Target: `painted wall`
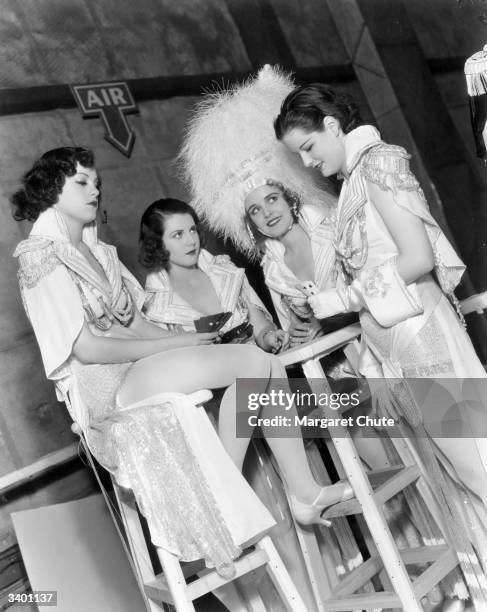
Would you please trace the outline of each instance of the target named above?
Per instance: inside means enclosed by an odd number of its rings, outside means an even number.
[[[8,201],[20,176],[40,153],[57,146],[80,144],[94,149],[103,183],[103,205],[108,211],[108,225],[101,226],[102,238],[117,245],[121,258],[142,280],[142,272],[136,261],[136,229],[141,212],[156,198],[164,196],[186,197],[185,187],[177,180],[174,161],[188,114],[197,97],[178,97],[139,104],[140,113],[127,118],[137,137],[131,159],[127,159],[103,140],[103,128],[99,119],[83,120],[75,109],[0,117],[0,252],[3,289],[0,293],[0,379],[3,387],[0,403],[0,476],[26,465],[48,452],[68,444],[72,439],[64,407],[56,401],[51,384],[45,381],[38,349],[21,306],[16,286],[16,265],[11,256],[17,242],[27,235],[30,224],[13,222]],[[26,87],[148,77],[238,72],[254,69],[241,34],[225,0],[15,0],[1,0],[0,15],[0,89]],[[281,28],[297,67],[346,65],[349,59],[324,0],[240,0],[250,12],[265,6]],[[427,58],[465,57],[484,45],[487,29],[479,19],[483,4],[472,2],[408,0],[407,7]],[[446,103],[465,142],[466,153],[475,164],[462,73],[457,70],[436,77]],[[34,491],[14,501],[16,509],[60,501],[60,487],[51,487],[47,492]],[[0,544],[12,541],[8,516],[10,504],[0,509]],[[342,86],[358,97],[366,118],[370,113],[356,81]],[[73,489],[89,487],[88,480],[75,481]],[[256,18],[255,28],[263,27]]]

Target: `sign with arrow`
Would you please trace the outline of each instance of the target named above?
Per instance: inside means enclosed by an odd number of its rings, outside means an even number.
[[[116,82],[78,85],[71,85],[72,92],[83,117],[101,116],[106,128],[105,139],[128,157],[130,157],[135,138],[134,134],[127,123],[125,115],[132,112],[139,112],[126,82]]]

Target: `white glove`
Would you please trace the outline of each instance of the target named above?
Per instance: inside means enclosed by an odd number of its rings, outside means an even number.
[[[316,318],[321,319],[333,316],[337,314],[348,312],[355,312],[361,310],[364,305],[360,289],[360,283],[355,279],[352,284],[339,289],[331,289],[323,291],[308,298],[308,302],[312,309]]]
[[[358,311],[365,307],[382,327],[391,327],[411,317],[417,316],[423,312],[423,306],[415,283],[407,285],[399,274],[396,266],[395,257],[374,268],[361,271],[359,277],[346,287],[321,292],[308,298],[309,303],[316,317],[320,319],[332,316],[342,312]]]

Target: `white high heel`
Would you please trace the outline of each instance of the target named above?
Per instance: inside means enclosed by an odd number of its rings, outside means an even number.
[[[296,521],[304,525],[320,524],[329,527],[332,525],[331,521],[321,518],[322,512],[328,507],[348,500],[354,497],[354,492],[351,486],[348,482],[343,483],[341,482],[336,484],[323,487],[314,501],[310,504],[304,503],[291,494],[290,499],[291,510]]]

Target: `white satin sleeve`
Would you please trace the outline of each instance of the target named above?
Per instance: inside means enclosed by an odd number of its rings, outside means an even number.
[[[460,281],[466,267],[430,212],[423,192],[416,178],[410,169],[409,163],[410,155],[401,147],[393,145],[383,144],[382,146],[374,148],[365,156],[362,166],[362,171],[367,189],[367,182],[375,183],[384,191],[389,191],[391,195],[391,202],[418,217],[423,221],[435,258],[435,268],[440,285],[445,293],[451,294]]]
[[[84,312],[79,292],[66,267],[56,258],[57,262],[51,261],[51,265],[43,269],[39,266],[46,265],[46,259],[39,263],[36,253],[25,253],[19,257],[20,268],[19,277],[23,304],[34,331],[40,350],[47,377],[51,379],[58,379],[63,377],[62,370],[72,353],[74,343],[80,333],[84,323]]]

